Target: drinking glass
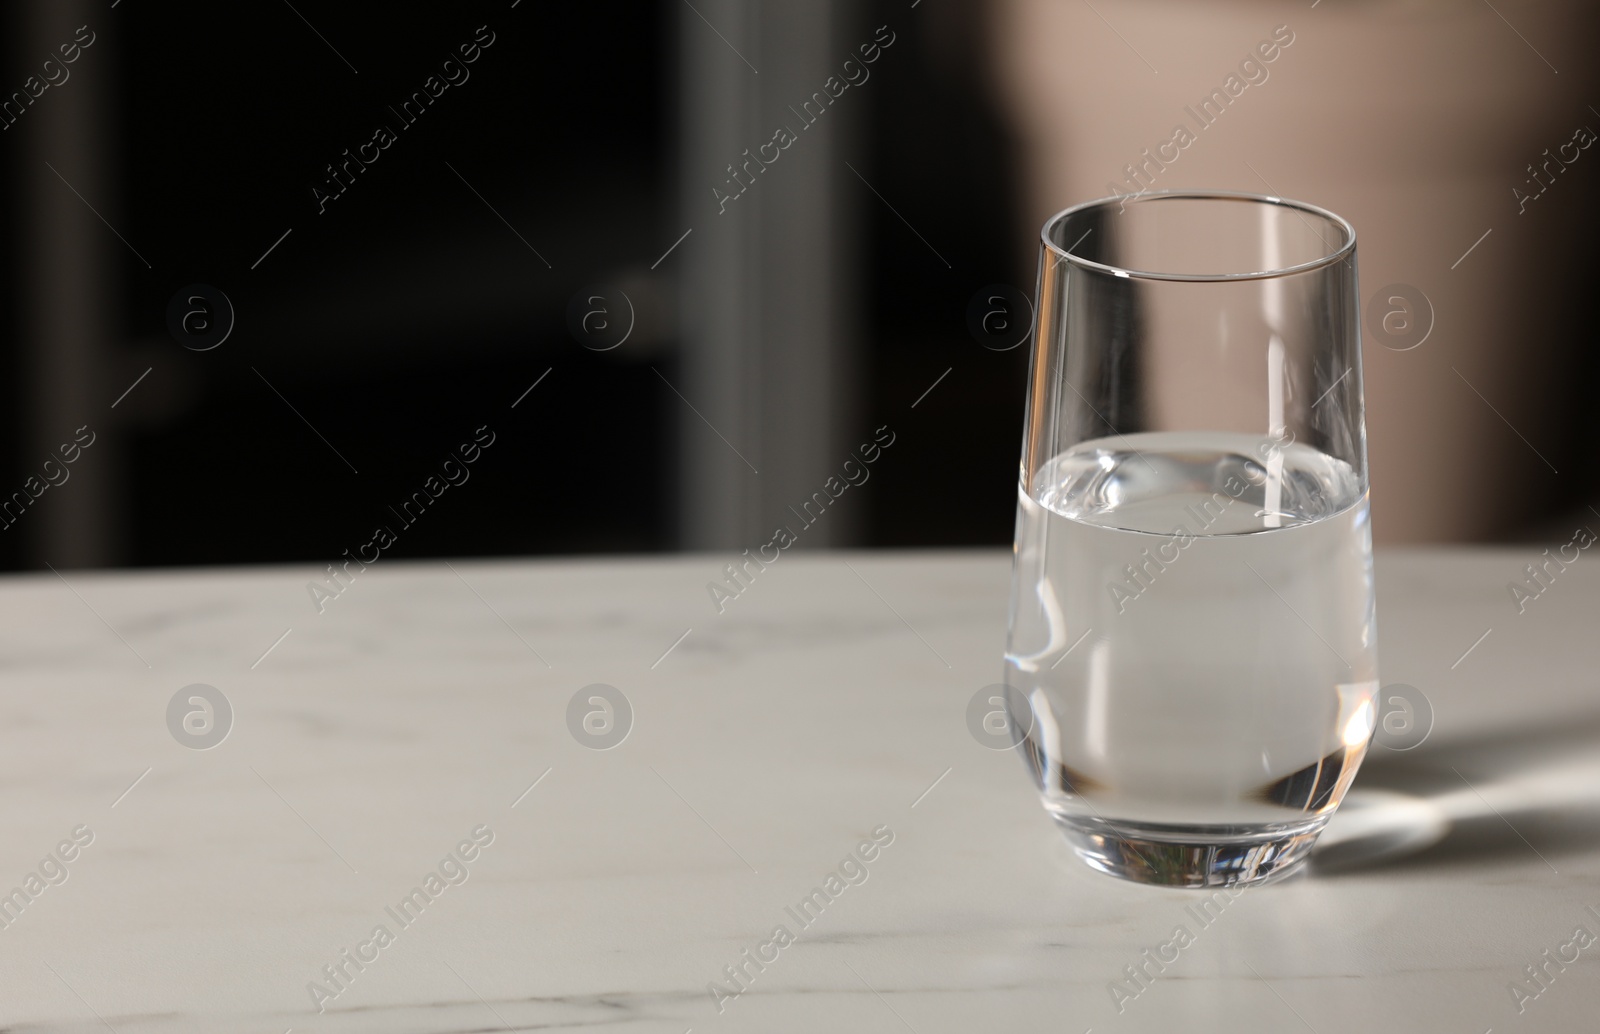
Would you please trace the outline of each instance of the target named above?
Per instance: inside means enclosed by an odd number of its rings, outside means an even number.
[[[1080,856],[1095,869],[1138,882],[1193,887],[1249,884],[1282,877],[1302,863],[1355,775],[1374,727],[1377,674],[1354,229],[1331,211],[1275,197],[1209,192],[1171,192],[1089,202],[1056,214],[1043,228],[1019,499],[1006,669],[1008,706],[1015,736],[1049,811]]]

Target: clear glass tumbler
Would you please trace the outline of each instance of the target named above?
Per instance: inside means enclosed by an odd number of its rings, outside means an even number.
[[[1092,202],[1059,213],[1044,226],[1021,478],[1006,670],[1015,732],[1048,809],[1081,857],[1097,869],[1138,882],[1197,887],[1248,884],[1287,875],[1303,861],[1355,775],[1373,729],[1377,673],[1354,229],[1343,219],[1317,207],[1273,197],[1185,191]]]

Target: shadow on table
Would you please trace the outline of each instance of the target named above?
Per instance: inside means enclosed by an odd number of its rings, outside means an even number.
[[[1332,876],[1380,867],[1424,868],[1469,865],[1536,856],[1554,871],[1558,855],[1600,847],[1600,712],[1446,743],[1428,743],[1403,753],[1373,745],[1353,788],[1320,839],[1310,864],[1319,875]]]

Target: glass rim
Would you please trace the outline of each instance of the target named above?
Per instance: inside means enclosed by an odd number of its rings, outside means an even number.
[[[1083,268],[1126,278],[1165,281],[1204,282],[1224,282],[1281,278],[1330,266],[1346,259],[1355,251],[1356,231],[1348,220],[1327,209],[1308,203],[1273,195],[1213,190],[1164,191],[1144,192],[1135,196],[1115,195],[1080,203],[1060,211],[1046,220],[1040,234],[1042,246],[1059,259]],[[1057,244],[1051,238],[1052,230],[1069,218],[1083,212],[1115,205],[1125,209],[1128,204],[1152,204],[1165,200],[1206,200],[1240,202],[1278,206],[1324,219],[1344,233],[1344,243],[1323,256],[1290,266],[1265,270],[1223,273],[1177,273],[1129,269],[1084,258]]]

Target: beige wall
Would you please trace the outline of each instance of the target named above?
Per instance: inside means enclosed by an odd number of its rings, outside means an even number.
[[[1390,282],[1415,285],[1431,300],[1436,323],[1421,346],[1398,352],[1366,333],[1364,355],[1375,534],[1382,543],[1484,539],[1532,518],[1557,485],[1562,414],[1550,404],[1549,386],[1566,378],[1556,333],[1570,304],[1542,269],[1569,244],[1574,222],[1600,174],[1600,147],[1569,151],[1579,157],[1522,216],[1511,188],[1530,190],[1526,165],[1588,124],[1600,131],[1600,115],[1591,110],[1593,17],[1571,2],[1541,4],[1456,2],[1279,4],[1116,0],[1002,0],[993,6],[993,64],[1008,117],[1024,148],[1026,229],[1033,231],[1054,211],[1128,186],[1123,169],[1185,125],[1197,138],[1154,178],[1152,189],[1210,188],[1279,194],[1320,204],[1349,218],[1357,228],[1363,303]],[[1294,37],[1215,122],[1201,131],[1184,111],[1238,72],[1240,62],[1284,24]],[[1493,231],[1453,268],[1484,231]]]

